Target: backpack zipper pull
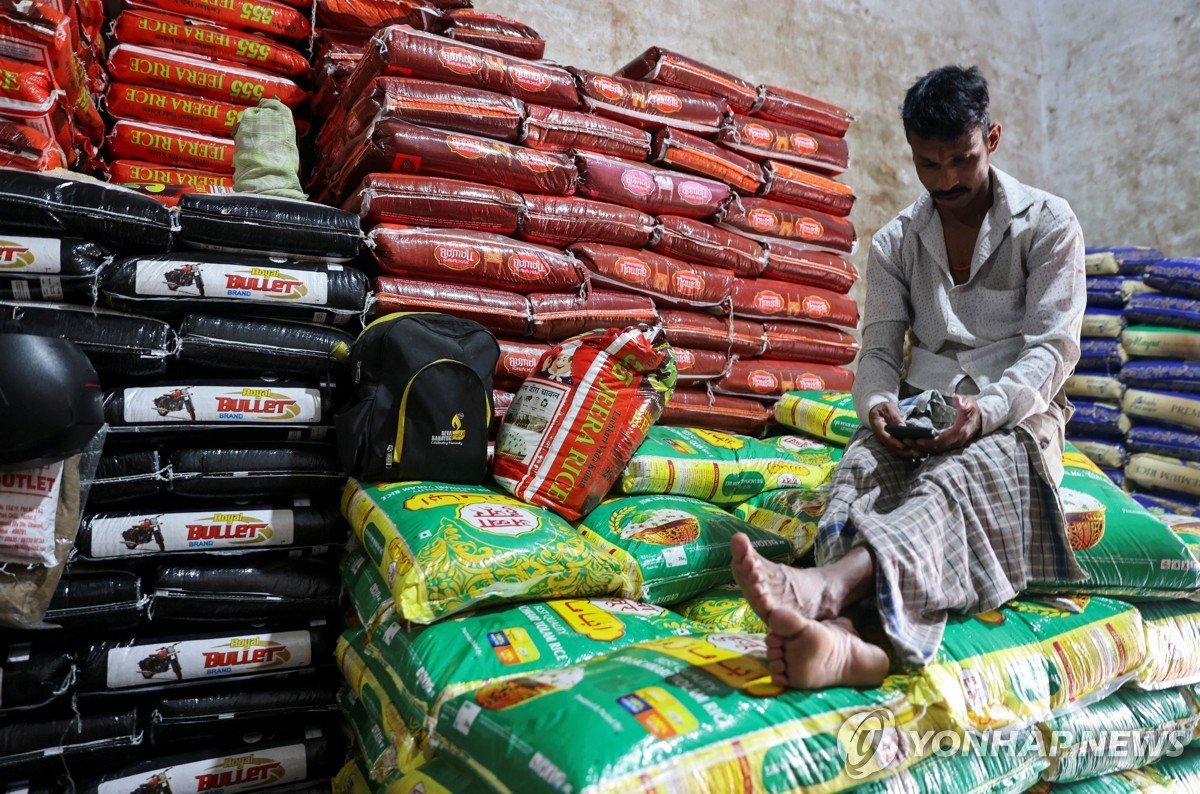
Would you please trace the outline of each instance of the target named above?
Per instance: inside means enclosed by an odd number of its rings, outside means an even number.
[[[385,469],[391,470],[393,463],[393,458],[394,444],[389,444],[386,450],[385,465]]]

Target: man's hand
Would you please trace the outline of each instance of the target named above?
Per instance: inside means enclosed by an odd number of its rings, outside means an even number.
[[[932,439],[904,440],[910,449],[919,451],[922,455],[942,453],[964,448],[979,437],[982,431],[981,415],[974,397],[957,395],[954,399],[957,412],[955,424]]]
[[[890,424],[897,425],[904,424],[897,405],[893,403],[882,403],[872,408],[869,415],[870,426],[876,437],[891,451],[898,456],[911,459],[921,459],[927,454],[911,446],[911,441],[896,438],[887,432],[886,425]]]

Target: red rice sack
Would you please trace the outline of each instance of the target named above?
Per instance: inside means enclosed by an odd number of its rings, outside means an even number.
[[[367,237],[367,244],[377,265],[388,274],[411,278],[497,288],[524,294],[533,292],[566,291],[580,288],[584,282],[584,271],[574,259],[560,251],[514,240],[495,234],[448,229],[409,228],[392,225],[381,225],[374,228]]]
[[[739,319],[719,317],[698,312],[664,309],[660,314],[665,335],[672,345],[725,352],[730,355],[749,356],[760,356],[766,349],[765,329],[761,323]]]
[[[45,171],[67,167],[67,159],[57,142],[36,129],[13,122],[0,120],[0,167],[15,168],[28,171]]]
[[[619,76],[634,80],[650,82],[699,93],[714,95],[725,100],[735,112],[748,113],[757,100],[756,87],[746,81],[691,58],[657,47],[651,47],[618,71]]]
[[[858,270],[851,262],[838,255],[779,240],[773,240],[764,244],[766,251],[766,267],[762,275],[767,278],[825,288],[845,295],[858,279]]]
[[[715,388],[718,393],[761,399],[777,399],[787,392],[801,390],[822,390],[849,391],[853,385],[854,374],[845,369],[824,364],[763,359],[740,359],[734,362],[728,374],[716,384]]]
[[[856,328],[859,316],[856,302],[848,297],[822,289],[766,279],[738,279],[733,290],[733,311],[736,316],[760,319],[787,319],[812,321],[849,328]]]
[[[860,348],[854,337],[843,331],[822,325],[800,322],[768,322],[764,324],[767,342],[767,348],[764,355],[770,358],[816,362],[837,365],[849,364],[856,358]]]
[[[720,127],[728,106],[724,101],[690,91],[664,87],[649,83],[601,74],[581,69],[572,69],[584,104],[594,112],[652,131],[668,126],[704,135],[715,133]]]
[[[531,342],[521,342],[506,340],[498,340],[500,354],[494,374],[495,383],[503,387],[512,386],[514,391],[523,380],[533,375],[542,356],[550,349],[548,345]]]
[[[546,63],[535,63],[484,48],[458,42],[400,25],[392,25],[379,32],[372,41],[344,93],[347,104],[362,93],[373,78],[386,75],[401,75],[434,80],[507,94],[528,102],[572,109],[580,105],[574,79],[564,68]]]
[[[472,320],[479,323],[500,336],[524,336],[529,332],[530,312],[528,300],[524,296],[500,290],[380,276],[373,283],[376,296],[376,314],[380,316],[396,312],[439,312]]]
[[[580,335],[551,348],[539,363],[539,370],[522,384],[498,432],[492,475],[503,488],[522,500],[550,509],[569,520],[577,520],[592,510],[612,486],[661,413],[674,388],[677,368],[665,343],[656,344],[651,331],[642,328],[611,329]]]
[[[0,97],[36,104],[45,103],[58,90],[49,71],[44,67],[31,63],[21,62],[0,57]]]
[[[230,0],[154,0],[150,2],[139,0],[125,0],[125,8],[131,10],[169,13],[189,19],[205,19],[234,29],[261,32],[273,37],[294,40],[307,40],[312,31],[308,15],[275,0],[239,0],[235,3]]]
[[[231,138],[236,124],[246,106],[170,92],[145,86],[122,83],[113,83],[105,96],[105,108],[114,118],[146,122]]]
[[[848,145],[844,139],[825,135],[796,127],[735,114],[722,128],[717,138],[719,142],[733,150],[753,159],[762,160],[769,158],[805,167],[825,173],[836,174],[845,171],[849,163]]]
[[[712,395],[705,389],[691,390],[676,389],[659,420],[659,424],[680,427],[701,428],[737,434],[757,436],[764,432],[772,418],[771,408],[756,400],[720,395]]]
[[[712,217],[730,195],[730,188],[722,183],[698,177],[687,176],[656,167],[587,152],[578,152],[575,158],[580,180],[578,191],[589,198],[631,207],[653,215],[666,214],[698,219]]]
[[[532,335],[535,339],[551,341],[561,340],[598,329],[621,328],[636,325],[656,325],[659,319],[654,303],[649,297],[593,288],[584,298],[577,293],[545,293],[528,296],[532,318]]]
[[[765,183],[764,189],[760,193],[761,197],[820,211],[839,217],[846,217],[850,212],[856,199],[852,188],[827,178],[784,163],[769,160],[762,166]]]
[[[110,52],[108,68],[114,80],[244,105],[256,105],[261,99],[276,98],[289,107],[295,107],[308,98],[307,92],[288,78],[256,69],[158,49],[122,44]]]
[[[109,178],[112,183],[131,185],[148,185],[181,186],[191,188],[199,192],[233,192],[233,180],[231,176],[205,171],[175,168],[146,162],[127,160],[115,160],[109,164]]]
[[[572,150],[584,150],[626,159],[642,161],[649,156],[651,148],[651,135],[647,132],[623,123],[592,114],[531,104],[526,107],[526,116],[520,141],[523,145],[540,150],[564,152]]]
[[[680,384],[695,384],[719,379],[725,374],[730,362],[726,355],[722,352],[699,349],[691,349],[672,346],[671,350],[675,358],[678,373],[677,377]]]
[[[655,134],[651,158],[653,162],[672,168],[716,179],[729,185],[741,193],[751,195],[757,193],[763,185],[763,170],[756,162],[694,135],[669,128],[665,128]]]
[[[758,102],[750,114],[757,118],[788,124],[838,137],[844,136],[853,118],[848,112],[837,106],[789,89],[761,84],[758,88]]]
[[[177,128],[120,119],[113,127],[107,139],[107,149],[114,159],[127,159],[226,174],[233,174],[233,159],[234,141],[230,138],[212,136]]]
[[[362,188],[352,201],[353,211],[359,211],[367,225],[382,222],[429,226],[445,226],[511,235],[516,230],[522,203],[520,194],[507,189],[457,180],[392,174],[370,174],[364,179]]]
[[[688,307],[714,307],[725,302],[733,288],[734,276],[727,271],[687,263],[654,253],[592,243],[571,245],[570,251],[593,273],[593,279],[603,285],[650,295],[658,303]]]
[[[688,262],[726,269],[744,277],[755,277],[761,274],[766,265],[766,253],[763,245],[756,241],[738,234],[691,219],[676,216],[664,215],[658,218],[659,228],[658,234],[650,247],[653,251]]]
[[[523,240],[552,246],[565,247],[574,243],[594,242],[640,249],[649,243],[654,232],[655,222],[652,216],[628,207],[576,197],[562,197],[526,194],[518,234]]]
[[[299,51],[271,39],[195,18],[186,19],[168,14],[126,9],[117,19],[114,25],[113,35],[119,43],[153,47],[230,62],[244,64],[289,77],[305,77],[311,72],[308,59]]]
[[[320,0],[316,5],[316,22],[324,35],[331,30],[353,32],[365,39],[381,28],[391,25],[408,25],[419,30],[426,30],[437,18],[436,12],[430,10],[429,5],[437,6],[437,3],[424,3],[413,0]]]
[[[760,240],[769,241],[777,238],[840,254],[853,254],[857,247],[857,236],[853,224],[848,220],[817,211],[804,209],[763,199],[746,198],[738,202],[728,202],[722,209],[717,219],[718,224]]]
[[[468,9],[455,9],[445,13],[437,27],[436,32],[447,38],[475,45],[524,59],[535,60],[542,59],[546,43],[534,29],[520,22],[497,14],[485,13]]]
[[[66,159],[67,165],[75,165],[80,159],[80,153],[76,138],[76,130],[69,113],[62,105],[63,92],[54,90],[46,101],[37,104],[17,99],[13,99],[0,96],[0,120],[11,122],[33,130],[52,141]],[[3,73],[0,73],[0,80],[4,79]],[[85,148],[90,147],[90,142]]]

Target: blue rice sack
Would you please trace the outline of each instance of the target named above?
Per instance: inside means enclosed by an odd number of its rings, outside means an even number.
[[[1133,325],[1153,325],[1200,330],[1200,299],[1183,297],[1159,293],[1132,296],[1124,312],[1127,321]]]
[[[1162,253],[1153,247],[1137,247],[1119,246],[1117,247],[1090,247],[1086,249],[1086,253],[1111,253],[1117,261],[1121,275],[1141,276],[1149,266],[1163,258]]]
[[[1076,410],[1067,425],[1067,435],[1100,438],[1122,438],[1132,425],[1129,420],[1122,412],[1120,406],[1113,403],[1078,401],[1074,403]]]
[[[1150,426],[1136,426],[1131,429],[1126,438],[1126,448],[1129,453],[1147,453],[1196,461],[1200,461],[1200,433]]]
[[[1194,394],[1136,389],[1128,389],[1122,401],[1122,408],[1127,416],[1164,424],[1191,429],[1200,429],[1200,395]]]
[[[1192,500],[1192,501],[1153,494],[1135,492],[1131,494],[1132,498],[1152,513],[1190,516],[1200,516],[1200,500]]]
[[[1098,309],[1088,308],[1084,313],[1081,334],[1082,338],[1119,338],[1125,323],[1123,311],[1115,309]]]
[[[1166,294],[1189,298],[1200,298],[1200,258],[1173,258],[1158,261],[1148,267],[1145,274],[1146,284]]]
[[[1073,398],[1082,398],[1092,401],[1119,401],[1123,396],[1125,389],[1125,385],[1117,375],[1091,372],[1077,372],[1068,378],[1064,384],[1064,391],[1067,396]]]
[[[1132,388],[1155,389],[1193,394],[1200,394],[1200,363],[1168,360],[1146,360],[1127,363],[1121,370],[1121,381],[1127,386]]]
[[[1114,276],[1119,274],[1119,263],[1113,253],[1108,251],[1085,253],[1085,272],[1087,276]]]
[[[1086,277],[1087,309],[1091,310],[1095,308],[1123,308],[1129,296],[1125,291],[1125,280],[1120,277]]]
[[[1128,361],[1128,356],[1117,339],[1082,339],[1080,358],[1076,366],[1078,370],[1089,372],[1115,375],[1119,373],[1121,366]]]
[[[1101,468],[1102,471],[1117,487],[1124,488],[1124,471],[1121,469],[1115,469]]]
[[[1185,329],[1160,326],[1134,326],[1125,328],[1121,337],[1122,345],[1129,357],[1167,359],[1180,359],[1193,362],[1200,362],[1200,330]]]

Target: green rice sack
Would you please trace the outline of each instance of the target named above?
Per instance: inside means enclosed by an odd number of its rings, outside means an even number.
[[[579,532],[608,559],[619,562],[624,572],[621,593],[624,597],[656,604],[673,604],[716,586],[733,583],[731,541],[738,532],[747,535],[755,550],[771,561],[786,563],[791,561],[791,545],[785,537],[754,526],[718,507],[699,500],[681,496],[646,495],[605,500],[578,523]]]
[[[504,602],[607,594],[619,589],[622,572],[618,563],[597,552],[572,527],[554,513],[484,487],[426,482],[391,483],[371,486],[350,479],[342,495],[342,511],[379,572],[383,575],[402,618],[424,624],[466,609]]]
[[[1056,783],[1042,782],[1030,788],[1027,794],[1167,794],[1174,790],[1170,779],[1150,768],[1124,771],[1082,781],[1067,783]]]
[[[374,794],[375,790],[370,779],[370,771],[361,754],[355,754],[333,778],[333,791],[343,794]]]
[[[341,711],[350,730],[355,751],[363,758],[363,764],[373,782],[382,782],[396,773],[395,754],[382,727],[370,718],[364,705],[358,695],[348,683],[344,683],[339,690],[338,700]]]
[[[1194,394],[1136,389],[1126,389],[1122,402],[1122,408],[1125,414],[1131,417],[1193,430],[1200,429],[1200,394]]]
[[[1162,603],[1148,603],[1139,605],[1145,628],[1147,655],[1143,665],[1137,672],[1136,685],[1144,689],[1159,689],[1200,683],[1200,604],[1187,601],[1173,601]]]
[[[1125,386],[1117,375],[1082,373],[1076,373],[1068,378],[1064,384],[1064,391],[1067,396],[1093,401],[1120,401],[1124,394]]]
[[[373,564],[365,549],[356,537],[351,536],[339,565],[346,592],[354,612],[369,638],[381,623],[395,613],[395,603],[386,581]]]
[[[1133,326],[1125,329],[1121,336],[1122,345],[1130,357],[1169,359],[1180,359],[1188,361],[1200,361],[1200,331],[1157,326]]]
[[[756,495],[733,508],[732,512],[752,525],[778,534],[786,538],[791,545],[793,557],[799,558],[808,553],[815,543],[819,523],[827,505],[828,493],[826,489],[783,488]]]
[[[1161,759],[1147,768],[1169,779],[1173,785],[1173,790],[1191,792],[1200,791],[1200,750],[1190,749],[1176,756],[1168,756]]]
[[[685,618],[715,631],[725,632],[758,633],[768,633],[768,627],[752,609],[742,592],[736,585],[726,585],[710,590],[676,606],[675,610]]]
[[[1188,548],[1195,559],[1200,560],[1200,517],[1194,516],[1169,513],[1154,513],[1155,517],[1168,526]]]
[[[487,785],[464,764],[459,763],[448,757],[440,757],[421,767],[408,773],[401,779],[386,784],[377,794],[477,794],[488,790]]]
[[[805,692],[774,687],[768,679],[764,639],[755,635],[714,634],[701,637],[680,637],[639,644],[586,664],[555,671],[554,676],[531,676],[480,688],[446,703],[439,712],[436,731],[438,747],[465,761],[495,789],[504,794],[545,794],[570,791],[579,794],[624,794],[635,791],[669,791],[675,794],[726,792],[802,792],[830,794],[892,774],[917,760],[905,738],[908,729],[918,730],[902,690],[888,687],[864,691],[845,689]],[[860,730],[868,719],[880,724],[878,730]]]
[[[784,394],[774,407],[775,419],[779,424],[799,430],[811,436],[842,445],[846,444],[860,426],[850,392],[794,391]]]
[[[1033,728],[1005,732],[994,732],[987,735],[964,734],[961,738],[946,734],[934,735],[939,743],[933,753],[893,776],[855,789],[855,794],[1008,794],[1025,791],[1037,783],[1047,763],[1041,752],[1041,738]]]
[[[1157,491],[1169,491],[1193,497],[1200,497],[1200,462],[1143,453],[1131,455],[1125,469],[1125,476],[1136,486]]]
[[[830,479],[840,457],[840,450],[799,437],[787,437],[766,442],[749,437],[702,429],[655,426],[622,473],[619,485],[622,492],[628,494],[668,494],[693,497],[717,504],[735,504],[759,493],[782,487],[818,487]]]

